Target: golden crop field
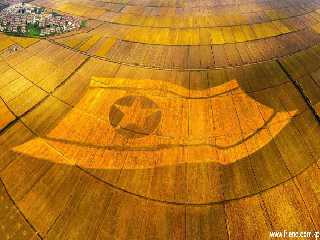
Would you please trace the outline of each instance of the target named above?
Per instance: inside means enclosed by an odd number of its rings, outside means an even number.
[[[320,164],[319,160],[320,152],[320,2],[311,0],[250,0],[233,1],[203,0],[199,1],[185,0],[36,0],[31,3],[62,13],[80,17],[85,26],[78,30],[41,39],[16,37],[0,33],[0,239],[40,240],[143,239],[175,240],[212,239],[240,240],[253,239],[270,239],[270,232],[312,232],[320,229]]]

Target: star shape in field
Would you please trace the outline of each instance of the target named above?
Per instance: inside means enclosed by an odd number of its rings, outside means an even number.
[[[160,111],[159,107],[153,102],[147,98],[143,97],[139,97],[135,96],[132,101],[134,101],[130,105],[126,105],[118,103],[114,103],[114,107],[123,114],[121,119],[115,128],[115,129],[120,130],[120,129],[127,130],[134,132],[138,134],[150,134],[158,123],[155,124],[155,121],[158,122],[158,119],[156,118],[156,114],[161,112]]]

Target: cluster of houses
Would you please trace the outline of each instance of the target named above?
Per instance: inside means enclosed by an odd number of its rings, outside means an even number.
[[[4,9],[0,13],[0,31],[3,32],[20,35],[28,35],[29,31],[35,32],[40,36],[44,37],[45,36],[64,33],[78,29],[81,27],[81,19],[71,16],[56,14],[58,13],[47,11],[44,7],[39,7],[24,3],[19,3],[10,6]]]

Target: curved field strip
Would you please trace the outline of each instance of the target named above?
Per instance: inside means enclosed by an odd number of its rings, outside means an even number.
[[[78,9],[80,5],[84,8],[76,11],[83,11],[87,8],[99,8],[120,11],[124,7],[141,8],[141,6],[145,8],[154,9],[156,12],[160,9],[182,9],[194,9],[199,8],[203,9],[208,8],[216,9],[226,11],[231,10],[229,11],[252,12],[256,12],[263,8],[267,10],[289,7],[300,6],[301,1],[297,0],[277,1],[273,0],[255,1],[245,1],[242,3],[232,1],[228,2],[214,1],[199,1],[201,2],[187,1],[186,2],[180,1],[165,2],[159,1],[138,1],[140,2],[126,0],[122,1],[115,0],[107,1],[90,1],[86,0],[78,1],[72,0],[74,1],[56,0],[52,1],[44,0],[38,0],[34,2],[44,6],[54,6],[57,8],[66,4],[70,4],[72,8]],[[300,8],[302,8],[305,6],[313,6],[317,4],[317,1],[308,0],[303,3]]]
[[[151,16],[145,15],[143,13],[145,8],[128,10],[124,9],[120,13],[117,9],[115,13],[107,9],[103,10],[103,12],[95,13],[98,10],[102,11],[101,6],[97,6],[96,8],[85,5],[81,5],[81,3],[70,3],[64,4],[58,3],[53,6],[51,2],[47,7],[52,8],[67,13],[89,18],[99,19],[103,21],[125,25],[152,27],[166,27],[179,28],[202,27],[232,26],[268,22],[297,17],[298,16],[316,15],[316,11],[320,6],[316,4],[311,4],[310,8],[306,7],[305,2],[302,8],[299,8],[295,5],[289,8],[286,6],[282,9],[262,9],[258,8],[257,12],[241,13],[238,8],[232,11],[229,7],[227,11],[216,12],[217,9],[206,9],[203,13],[197,10],[184,13],[174,14],[178,10],[173,9],[173,11],[163,11],[164,13],[168,13],[168,15],[162,15],[161,12],[151,14]],[[46,5],[39,1],[38,5]],[[146,13],[150,13],[150,10],[146,9]],[[76,11],[77,7],[81,12]]]
[[[143,14],[121,13],[107,13],[99,18],[99,20],[112,23],[124,25],[137,26],[161,28],[159,27],[168,28],[194,28],[234,26],[263,23],[295,18],[312,18],[319,19],[318,8],[301,13],[301,12],[292,13],[286,16],[287,9],[276,11],[277,10],[264,11],[260,13],[241,14],[237,13],[229,14],[213,14],[198,13],[194,15],[185,15],[161,16],[158,15],[154,16],[144,16]]]
[[[100,35],[96,35],[95,39],[101,39],[85,52],[92,56],[102,57],[111,61],[132,65],[136,65],[155,68],[172,69],[203,69],[219,67],[238,66],[245,64],[267,61],[277,57],[278,58],[283,57],[319,44],[319,35],[311,30],[304,30],[298,32],[282,35],[278,37],[256,40],[242,43],[201,46],[170,46],[152,45],[120,41],[113,38],[107,38]],[[54,42],[58,43],[65,46],[71,47],[73,46],[68,46],[68,42],[79,40],[78,47],[73,47],[74,50],[79,50],[79,47],[87,44],[88,39],[93,38],[91,34],[85,33],[66,38],[55,39]],[[176,54],[180,54],[178,58]]]
[[[281,22],[283,21],[276,21],[268,23],[226,27],[202,28],[185,28],[181,29],[169,28],[157,28],[143,27],[108,24],[104,24],[92,30],[89,34],[94,35],[117,38],[117,39],[131,42],[135,42],[158,45],[219,45],[229,43],[238,43],[262,39],[270,38],[298,31],[307,28],[316,28],[319,24],[319,20],[315,20],[303,23],[298,23],[295,21]]]
[[[134,65],[157,68],[169,69],[173,68],[178,69],[203,69],[223,67],[233,66],[237,66],[271,60],[271,59],[283,57],[316,45],[320,43],[320,36],[310,31],[301,31],[301,32],[268,39],[263,39],[250,42],[209,46],[170,46],[150,45],[118,41],[116,43],[104,57],[111,61]],[[121,54],[126,51],[126,58]],[[90,54],[94,55],[94,50]],[[179,54],[180,58],[175,57]],[[287,47],[282,46],[287,45]]]

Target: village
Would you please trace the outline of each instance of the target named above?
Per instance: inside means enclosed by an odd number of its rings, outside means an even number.
[[[26,3],[18,3],[3,9],[0,13],[0,32],[3,32],[9,34],[24,36],[38,37],[42,37],[59,34],[72,31],[81,28],[82,22],[79,18],[71,16],[63,15],[50,11],[43,7],[36,6]]]

